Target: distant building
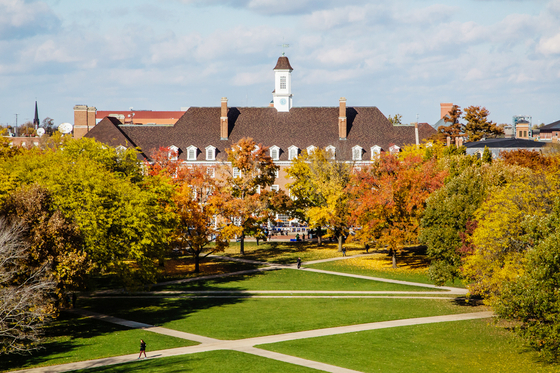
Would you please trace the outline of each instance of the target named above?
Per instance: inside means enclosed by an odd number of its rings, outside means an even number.
[[[540,128],[540,132],[539,136],[541,141],[549,141],[558,142],[558,140],[560,136],[560,120],[559,120],[546,125]]]
[[[143,159],[150,160],[151,152],[163,146],[178,151],[178,158],[187,164],[216,165],[225,159],[225,150],[246,136],[270,148],[269,154],[280,169],[274,189],[284,188],[287,181],[285,169],[303,150],[312,151],[317,148],[327,149],[339,160],[366,165],[382,151],[396,151],[408,144],[413,144],[434,134],[435,130],[427,123],[417,126],[393,126],[377,107],[347,107],[347,99],[341,98],[337,107],[292,107],[292,68],[286,56],[280,56],[274,70],[274,86],[272,106],[260,107],[229,107],[227,98],[222,98],[218,107],[190,107],[173,126],[143,125],[125,124],[115,116],[107,116],[87,133],[86,137],[94,138],[109,145],[139,148]]]
[[[544,146],[546,146],[546,143],[531,140],[515,138],[495,138],[474,142],[470,142],[463,144],[467,148],[466,153],[469,155],[478,154],[482,154],[485,147],[488,147],[491,152],[493,157],[499,157],[501,152],[521,149],[541,151]]]

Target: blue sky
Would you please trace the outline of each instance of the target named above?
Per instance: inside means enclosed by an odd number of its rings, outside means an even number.
[[[73,122],[73,105],[84,104],[103,110],[125,110],[130,109],[175,110],[191,106],[219,106],[221,97],[227,96],[231,106],[267,106],[272,98],[274,66],[285,42],[291,45],[286,51],[293,68],[294,106],[336,106],[341,96],[347,97],[349,106],[377,106],[385,115],[402,114],[404,122],[420,121],[433,124],[438,120],[440,102],[452,102],[464,108],[471,105],[485,106],[490,112],[490,119],[498,123],[510,123],[513,114],[531,115],[534,123],[560,120],[560,0],[460,0],[456,1],[356,0],[164,0],[154,1],[132,0],[0,0],[0,124],[15,124],[15,113],[19,114],[18,123],[32,119],[37,98],[41,119],[49,115],[56,123]]]

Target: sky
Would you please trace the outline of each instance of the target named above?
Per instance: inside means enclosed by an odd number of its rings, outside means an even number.
[[[100,110],[174,110],[192,106],[219,106],[221,97],[227,97],[231,106],[267,106],[272,99],[273,69],[283,51],[282,44],[290,44],[285,50],[292,68],[293,106],[337,106],[340,97],[347,97],[347,106],[376,106],[386,115],[401,114],[404,123],[419,121],[434,124],[440,117],[440,103],[451,102],[463,108],[473,105],[486,107],[490,112],[489,119],[497,123],[511,123],[513,114],[532,116],[534,123],[550,123],[560,119],[560,0],[456,0],[452,1],[404,0],[118,0],[0,0],[0,124],[15,124],[33,120],[36,99],[41,120],[48,116],[57,124],[73,121],[73,105],[90,105]]]

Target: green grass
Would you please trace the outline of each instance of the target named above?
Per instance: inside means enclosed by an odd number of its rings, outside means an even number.
[[[303,373],[310,373],[319,372],[317,370],[274,360],[241,352],[227,350],[223,350],[157,359],[149,359],[131,363],[76,371],[83,373],[125,373],[137,371],[141,371],[144,373],[194,372],[199,373],[236,373],[241,372],[264,373],[286,372]]]
[[[472,372],[517,373],[535,372],[545,373],[560,372],[560,366],[547,364],[540,362],[535,352],[526,350],[515,336],[506,330],[488,324],[488,320],[470,320],[384,329],[324,337],[305,339],[258,346],[260,348],[335,365],[364,372],[377,372],[390,373],[394,372],[425,373],[440,372],[455,373]]]
[[[471,312],[486,310],[482,307],[460,305],[449,299],[434,300],[418,299],[373,299],[369,298],[323,299],[280,299],[276,298],[244,299],[237,298],[179,299],[166,298],[124,299],[89,299],[91,309],[130,320],[158,325],[173,329],[220,339],[237,339],[330,327],[399,319]]]
[[[182,284],[162,286],[157,288],[157,290],[266,290],[327,290],[350,291],[438,291],[434,289],[388,283],[362,279],[290,269],[283,269],[236,276],[230,276],[212,280],[191,282]]]
[[[326,244],[320,247],[316,243],[308,242],[273,242],[260,243],[257,247],[256,242],[245,242],[245,256],[239,256],[239,243],[230,242],[230,247],[223,253],[218,253],[218,255],[223,255],[228,256],[274,263],[280,263],[284,264],[295,263],[298,257],[305,261],[309,261],[336,257],[340,257],[341,253],[337,252],[336,244],[332,243]],[[363,253],[363,250],[353,250],[349,248],[348,255]]]
[[[391,269],[382,270],[368,269],[356,267],[343,260],[339,261],[314,264],[305,267],[324,270],[369,276],[396,280],[414,282],[429,284],[433,284],[433,282],[428,278],[426,273],[402,270],[398,269],[395,270]],[[457,280],[453,283],[449,282],[444,285],[460,288],[467,288],[461,281]]]
[[[31,354],[21,355],[14,354],[1,356],[0,361],[0,371],[20,369],[25,368],[63,364],[80,361],[129,354],[139,351],[140,339],[144,339],[149,347],[147,351],[195,345],[199,343],[182,339],[167,336],[136,329],[132,329],[109,323],[88,318],[80,317],[62,312],[60,317],[45,330],[45,340],[40,350],[35,351]]]

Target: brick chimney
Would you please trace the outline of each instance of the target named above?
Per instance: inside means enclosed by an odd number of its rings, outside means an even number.
[[[74,105],[74,138],[78,139],[82,137],[92,129],[96,124],[96,107],[89,107],[86,105]]]
[[[228,110],[227,103],[228,101],[226,97],[222,97],[221,102],[221,107],[220,128],[220,134],[221,140],[228,140],[229,135],[229,131],[228,116],[227,117]]]
[[[339,116],[338,120],[339,132],[339,139],[342,140],[346,140],[347,136],[347,126],[346,105],[346,98],[342,97],[341,97],[339,101]]]
[[[442,118],[450,112],[453,106],[453,103],[440,103],[440,110],[441,108],[440,118]]]

